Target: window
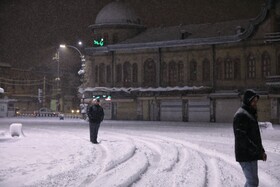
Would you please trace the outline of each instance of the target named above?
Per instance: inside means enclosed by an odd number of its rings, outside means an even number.
[[[132,67],[132,73],[133,77],[132,78],[133,83],[137,83],[138,81],[138,67],[136,63],[134,63]]]
[[[228,80],[232,80],[233,78],[233,72],[234,74],[233,68],[234,70],[233,65],[233,63],[231,59],[232,58],[226,58],[225,61],[225,79]]]
[[[251,54],[250,54],[247,61],[247,76],[249,79],[253,79],[256,78],[256,61],[253,55]]]
[[[116,33],[114,33],[112,38],[113,42],[113,44],[115,44],[119,42],[118,34]]]
[[[100,63],[99,72],[99,83],[105,83],[105,66],[103,62],[101,65]]]
[[[178,64],[178,81],[179,83],[183,83],[184,79],[184,66],[183,62],[180,61]]]
[[[103,33],[103,37],[104,45],[110,44],[109,43],[109,38],[108,33]]]
[[[171,86],[175,86],[177,82],[177,66],[176,68],[177,64],[173,61],[169,62],[169,85]]]
[[[218,58],[216,62],[216,79],[218,80],[222,80],[223,78],[223,66],[222,59],[220,58]]]
[[[190,80],[192,81],[196,81],[197,79],[197,65],[196,61],[192,60],[190,63]]]
[[[95,82],[98,83],[98,71],[99,69],[97,65],[95,67],[95,72],[94,70],[95,74]]]
[[[154,59],[149,59],[144,62],[144,82],[145,86],[155,86],[156,84],[156,65],[154,61],[152,60]]]
[[[124,82],[125,86],[129,86],[131,85],[131,81],[132,77],[131,64],[129,62],[125,62],[124,65],[123,70]]]
[[[166,86],[167,85],[168,77],[167,66],[166,62],[162,62],[161,71],[161,80],[162,86]]]
[[[209,81],[210,79],[210,61],[208,59],[204,59],[202,64],[203,68],[203,81]]]
[[[239,58],[235,58],[234,61],[234,79],[240,80],[241,78],[241,63]]]
[[[278,55],[277,69],[277,75],[280,75],[280,55]]]
[[[122,65],[120,64],[119,63],[116,67],[116,82],[119,83],[122,81]]]
[[[107,65],[106,70],[106,81],[107,83],[111,83],[111,79],[112,75],[110,74],[112,74],[111,70],[111,66],[109,65]]]
[[[262,55],[262,78],[266,78],[266,77],[271,75],[271,62],[270,57],[268,53],[269,52],[264,52]]]

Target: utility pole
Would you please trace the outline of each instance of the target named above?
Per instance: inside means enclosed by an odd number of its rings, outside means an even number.
[[[59,49],[57,49],[57,52],[53,58],[53,60],[56,60],[57,62],[57,77],[55,78],[56,84],[56,111],[59,112],[60,112],[60,91],[61,93],[60,86],[60,68],[59,53]]]
[[[43,107],[45,107],[46,91],[46,78],[44,75],[43,86]]]

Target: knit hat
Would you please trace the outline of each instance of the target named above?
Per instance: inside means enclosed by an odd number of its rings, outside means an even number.
[[[259,95],[257,95],[255,91],[251,89],[247,89],[244,94],[243,101],[244,104],[249,106],[251,101],[256,97],[259,99]]]

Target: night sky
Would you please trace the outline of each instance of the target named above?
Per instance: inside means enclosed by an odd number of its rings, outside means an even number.
[[[91,42],[89,25],[94,24],[96,16],[100,10],[112,0],[0,0],[0,37],[1,41],[0,44],[1,49],[0,54],[0,63],[8,63],[15,67],[39,67],[52,62],[52,57],[60,43],[65,43],[75,46],[78,40],[84,41],[85,46],[90,46]],[[212,22],[217,22],[227,20],[255,18],[260,11],[260,7],[264,0],[169,0],[122,0],[131,6],[142,19],[142,23],[148,27],[166,26],[184,24]],[[74,51],[62,55],[71,58],[76,55],[76,59],[80,57]]]

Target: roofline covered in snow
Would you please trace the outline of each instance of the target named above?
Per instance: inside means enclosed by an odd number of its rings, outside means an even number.
[[[202,86],[185,86],[181,87],[177,86],[175,87],[155,87],[157,88],[151,87],[127,87],[129,88],[123,87],[90,87],[83,89],[79,89],[80,94],[81,93],[88,92],[124,92],[128,93],[135,92],[159,92],[178,91],[189,91],[206,90],[211,89],[210,87]]]
[[[270,7],[269,4],[265,4],[267,5],[263,5],[259,15],[255,18],[249,21],[249,25],[247,27],[244,32],[233,35],[223,36],[210,37],[198,38],[194,38],[166,41],[147,42],[139,43],[117,44],[109,45],[102,47],[95,47],[85,48],[86,52],[88,55],[92,55],[96,53],[103,53],[121,50],[126,50],[149,49],[158,48],[181,47],[187,46],[210,45],[225,44],[232,43],[236,43],[249,38],[249,37],[253,35],[258,25],[264,21],[267,16]]]

